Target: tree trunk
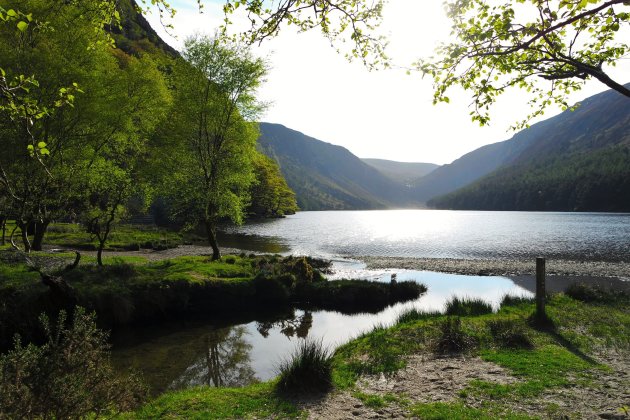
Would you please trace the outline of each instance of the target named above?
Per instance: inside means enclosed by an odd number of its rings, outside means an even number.
[[[26,253],[30,253],[31,249],[31,245],[30,241],[28,237],[27,223],[25,223],[21,221],[17,222],[16,222],[20,229],[21,233],[21,238],[24,246],[24,250]]]
[[[50,220],[44,220],[41,222],[34,222],[34,236],[32,244],[32,250],[38,251],[42,250],[43,241],[47,228],[50,223]]]
[[[205,224],[207,237],[210,245],[213,251],[212,259],[213,261],[217,260],[221,258],[220,250],[216,238],[216,233],[215,235],[216,230],[213,223],[206,219]]]
[[[6,217],[2,217],[0,220],[0,224],[2,231],[0,243],[0,245],[4,246],[6,243],[6,223],[7,219]]]
[[[97,263],[99,266],[103,266],[102,258],[103,248],[104,250],[105,241],[99,241],[99,246],[97,252]]]

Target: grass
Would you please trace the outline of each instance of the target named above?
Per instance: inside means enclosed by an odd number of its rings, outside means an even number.
[[[279,375],[277,385],[277,390],[282,394],[289,395],[293,394],[298,395],[302,395],[325,392],[331,389],[332,385],[332,354],[330,350],[324,347],[322,341],[308,340],[300,341],[290,358],[281,362],[278,368]]]
[[[127,250],[154,249],[158,250],[172,248],[184,243],[200,239],[190,234],[185,237],[181,233],[154,226],[121,224],[115,226],[109,236],[105,250]],[[98,247],[98,241],[94,236],[88,233],[82,225],[74,223],[52,223],[48,228],[44,240],[44,245],[95,251]],[[15,224],[10,220],[7,224],[7,232],[11,232]]]
[[[199,387],[165,394],[133,413],[128,414],[127,418],[134,419],[177,418],[194,419],[253,418],[267,418],[271,417],[292,418],[303,417],[301,411],[292,403],[276,395],[274,381],[252,385],[242,388],[219,388]]]

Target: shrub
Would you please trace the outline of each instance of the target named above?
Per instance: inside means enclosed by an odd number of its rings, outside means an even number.
[[[322,341],[317,341],[308,339],[300,342],[297,346],[290,358],[280,363],[278,368],[279,376],[277,387],[278,392],[285,394],[306,394],[316,392],[325,392],[331,389],[332,385],[332,353],[323,345]]]
[[[232,265],[235,264],[236,260],[236,258],[232,256],[230,256],[225,258],[225,262]]]
[[[65,313],[61,312],[56,327],[52,328],[47,318],[43,315],[40,319],[47,335],[47,341],[40,347],[31,344],[25,347],[21,345],[19,338],[15,339],[15,348],[7,354],[0,356],[0,418],[81,418],[91,415],[96,416],[131,410],[146,397],[146,388],[133,376],[122,377],[115,374],[110,363],[105,333],[96,328],[94,315],[88,314],[81,308],[76,308],[71,327],[65,327],[66,319]]]
[[[513,319],[506,320],[496,320],[488,322],[488,327],[496,345],[501,348],[514,349],[524,348],[528,349],[533,347],[532,343],[525,331],[524,325]]]
[[[439,328],[439,335],[436,340],[432,343],[432,350],[439,354],[460,353],[468,351],[476,346],[476,340],[472,337],[464,332],[461,327],[461,319],[458,317],[455,318],[449,317],[441,322]]]
[[[448,301],[446,303],[446,315],[461,316],[475,316],[493,313],[492,307],[490,304],[478,298],[471,298],[465,297],[463,298],[453,297]]]

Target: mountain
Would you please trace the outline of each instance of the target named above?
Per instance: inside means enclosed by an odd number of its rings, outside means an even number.
[[[261,123],[259,145],[262,152],[276,161],[289,185],[296,194],[299,207],[303,210],[323,210],[378,209],[411,205],[409,198],[409,190],[386,176],[354,155],[345,148],[327,143],[308,136],[279,124]]]
[[[118,0],[116,7],[120,15],[120,27],[114,26],[108,29],[115,40],[117,47],[128,54],[137,54],[141,52],[162,52],[171,57],[178,57],[179,53],[161,38],[150,25],[144,16],[139,11],[138,5],[135,0]]]
[[[408,185],[415,180],[425,176],[440,166],[432,163],[406,162],[401,162],[379,159],[363,158],[362,161],[367,164],[373,167],[391,179],[404,185]]]
[[[441,208],[503,210],[611,211],[630,211],[630,99],[614,91],[607,91],[584,100],[576,110],[563,112],[559,115],[518,133],[509,141],[486,147],[499,158],[490,171],[486,169],[478,170],[477,174],[485,171],[484,176],[461,189],[429,201],[429,205]],[[490,163],[481,158],[473,162],[479,166]],[[418,182],[419,185],[438,172],[440,168]],[[463,159],[482,150],[478,150],[462,158]]]

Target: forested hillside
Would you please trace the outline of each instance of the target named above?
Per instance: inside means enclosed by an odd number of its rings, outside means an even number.
[[[441,208],[498,210],[551,210],[574,211],[630,211],[630,108],[625,97],[612,90],[587,99],[574,111],[568,111],[517,134],[511,141],[520,141],[525,147],[500,168],[476,182],[450,194],[430,200],[429,205]]]
[[[373,209],[406,206],[411,204],[408,189],[385,176],[342,147],[323,142],[278,124],[260,123],[261,137],[258,145],[266,155],[277,161],[290,187],[295,191],[299,207],[303,210],[324,210]]]

